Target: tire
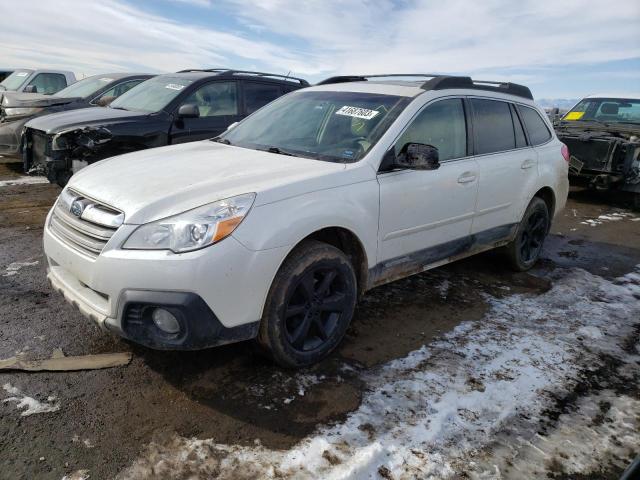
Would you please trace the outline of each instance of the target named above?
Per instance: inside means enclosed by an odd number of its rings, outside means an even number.
[[[633,192],[631,196],[631,206],[632,210],[639,212],[640,212],[640,193],[636,192]]]
[[[515,271],[520,272],[528,270],[534,266],[538,259],[542,250],[544,241],[549,231],[550,225],[550,215],[546,204],[540,197],[534,197],[528,206],[518,227],[516,235],[513,241],[504,247],[504,252],[511,266]]]
[[[287,368],[300,368],[319,362],[330,354],[342,340],[354,313],[357,296],[357,284],[354,269],[346,255],[338,249],[328,244],[316,241],[306,241],[296,248],[285,261],[276,275],[267,298],[257,340],[277,364]]]

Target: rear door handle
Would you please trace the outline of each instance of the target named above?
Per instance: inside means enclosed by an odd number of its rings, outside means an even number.
[[[477,177],[476,178],[476,173],[467,171],[467,172],[462,173],[458,178],[457,182],[463,184],[465,183],[469,183],[475,181]]]
[[[525,159],[521,165],[522,170],[523,169],[528,169],[534,167],[537,163],[536,161],[531,159],[527,159],[526,161]]]

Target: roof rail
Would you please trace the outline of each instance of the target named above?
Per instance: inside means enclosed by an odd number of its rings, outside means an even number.
[[[472,89],[497,92],[521,97],[533,100],[533,96],[529,88],[522,85],[509,82],[474,80],[470,77],[466,76],[453,76],[437,74],[379,74],[375,75],[362,75],[338,76],[327,78],[316,85],[321,85],[350,82],[363,81],[367,81],[371,79],[390,77],[430,77],[427,81],[421,85],[421,89],[428,90],[461,89]]]
[[[223,68],[212,68],[210,69],[188,69],[179,71],[176,73],[199,72],[205,72],[218,73],[228,75],[250,75],[260,77],[265,77],[278,78],[299,83],[301,85],[306,86],[310,85],[306,80],[288,75],[283,75],[271,73],[253,71],[239,70]]]

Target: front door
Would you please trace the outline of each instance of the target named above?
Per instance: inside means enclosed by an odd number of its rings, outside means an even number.
[[[176,109],[170,135],[171,143],[181,143],[212,138],[224,132],[228,126],[240,119],[238,104],[237,81],[213,81],[199,87],[184,100]],[[180,105],[193,104],[198,107],[200,114],[198,118],[181,118],[176,115]]]
[[[401,276],[468,249],[478,187],[478,173],[476,160],[468,154],[466,120],[463,102],[461,98],[449,98],[431,103],[420,112],[397,141],[394,147],[397,154],[406,143],[414,142],[433,145],[438,148],[441,165],[437,170],[425,171],[411,170],[393,171],[379,174],[380,196],[379,247],[378,263],[380,269],[389,271],[389,277]],[[399,275],[392,275],[395,268]]]

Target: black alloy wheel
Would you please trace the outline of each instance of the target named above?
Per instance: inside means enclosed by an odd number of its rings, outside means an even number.
[[[331,338],[337,327],[341,317],[350,307],[349,296],[346,290],[347,283],[342,272],[337,268],[315,268],[307,272],[299,281],[287,303],[285,310],[285,329],[288,342],[296,350],[302,352],[308,352],[320,347]]]

